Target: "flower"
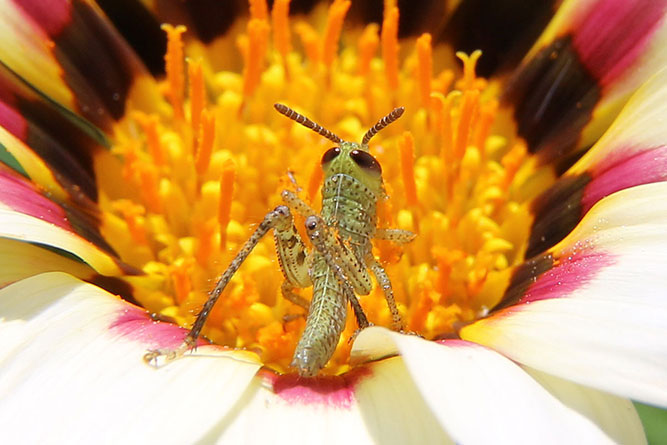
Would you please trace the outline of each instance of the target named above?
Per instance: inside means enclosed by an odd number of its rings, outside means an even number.
[[[43,2],[10,1],[1,11],[0,86],[0,236],[3,270],[0,293],[3,433],[26,441],[75,439],[258,442],[316,441],[433,442],[533,442],[537,440],[636,443],[646,439],[631,400],[667,406],[667,309],[663,296],[667,213],[665,151],[667,1],[564,1],[530,50],[525,43],[477,42],[491,57],[470,48],[460,32],[494,14],[469,1],[431,16],[443,18],[445,39],[471,52],[455,54],[432,33],[399,41],[399,8],[387,0],[381,24],[343,27],[352,3],[340,0],[289,16],[290,1],[250,1],[249,18],[228,22],[238,4],[230,1],[224,15],[194,12],[208,1],[127,3],[137,21],[124,34],[142,56],[138,57],[98,6],[85,0]],[[406,106],[405,116],[375,137],[369,148],[381,163],[388,199],[380,202],[378,227],[415,231],[417,239],[404,247],[380,241],[373,250],[391,277],[399,310],[411,335],[388,330],[392,317],[379,288],[359,300],[375,326],[358,333],[350,316],[334,356],[316,378],[300,378],[288,367],[304,323],[303,310],[280,296],[281,275],[268,237],[257,246],[213,310],[204,333],[215,345],[202,342],[195,353],[155,370],[141,360],[147,349],[178,347],[210,288],[264,214],[281,202],[281,190],[290,189],[309,204],[320,200],[321,156],[331,143],[275,113],[272,104],[282,100],[353,142],[394,106]],[[165,77],[140,42],[162,42],[156,20],[166,21]],[[108,2],[99,3],[122,30],[125,15]],[[494,47],[510,52],[493,64]],[[545,24],[547,15],[538,7],[534,17]],[[488,80],[478,75],[480,71],[496,72]]]

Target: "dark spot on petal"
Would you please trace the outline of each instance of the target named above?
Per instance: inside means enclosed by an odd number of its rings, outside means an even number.
[[[519,303],[526,293],[529,287],[537,281],[538,277],[553,267],[554,261],[553,257],[551,253],[547,253],[528,260],[514,270],[510,283],[501,300],[491,311],[494,312]]]
[[[566,36],[555,41],[541,51],[512,77],[503,96],[503,102],[514,105],[515,117],[518,127],[518,134],[526,140],[530,152],[537,155],[542,163],[561,162],[576,156],[575,150],[582,130],[590,120],[592,112],[600,97],[601,93],[596,81],[582,63],[572,46],[570,37]]]
[[[579,222],[583,216],[582,200],[586,186],[591,180],[591,176],[587,174],[582,174],[577,176],[564,176],[534,200],[531,206],[531,211],[535,217],[532,225],[526,254],[527,258],[533,257],[558,243],[570,233]]]

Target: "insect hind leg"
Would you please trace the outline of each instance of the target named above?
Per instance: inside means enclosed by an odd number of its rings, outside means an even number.
[[[208,298],[197,317],[191,329],[180,346],[175,349],[158,349],[148,351],[144,356],[144,362],[158,366],[161,357],[167,362],[177,359],[184,355],[187,351],[195,348],[197,340],[211,311],[224,289],[250,253],[268,231],[274,228],[277,233],[284,233],[293,229],[293,219],[288,206],[280,205],[266,215],[255,231],[245,243],[220,278],[214,289],[210,293]]]

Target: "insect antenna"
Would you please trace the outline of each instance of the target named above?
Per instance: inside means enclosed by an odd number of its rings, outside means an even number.
[[[374,135],[387,126],[398,119],[404,113],[405,109],[404,107],[398,107],[382,118],[371,128],[367,132],[364,136],[361,143],[362,145],[366,145]]]
[[[284,104],[277,103],[273,106],[278,112],[321,135],[330,140],[336,143],[340,143],[343,141],[340,137],[292,109]]]

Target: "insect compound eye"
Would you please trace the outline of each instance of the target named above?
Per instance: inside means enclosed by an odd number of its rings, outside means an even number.
[[[350,152],[350,156],[352,159],[358,166],[367,171],[379,174],[381,173],[381,166],[373,156],[366,152],[361,150],[354,150]]]
[[[328,149],[324,154],[321,160],[321,164],[325,164],[331,161],[339,155],[341,151],[339,147],[335,147]]]

